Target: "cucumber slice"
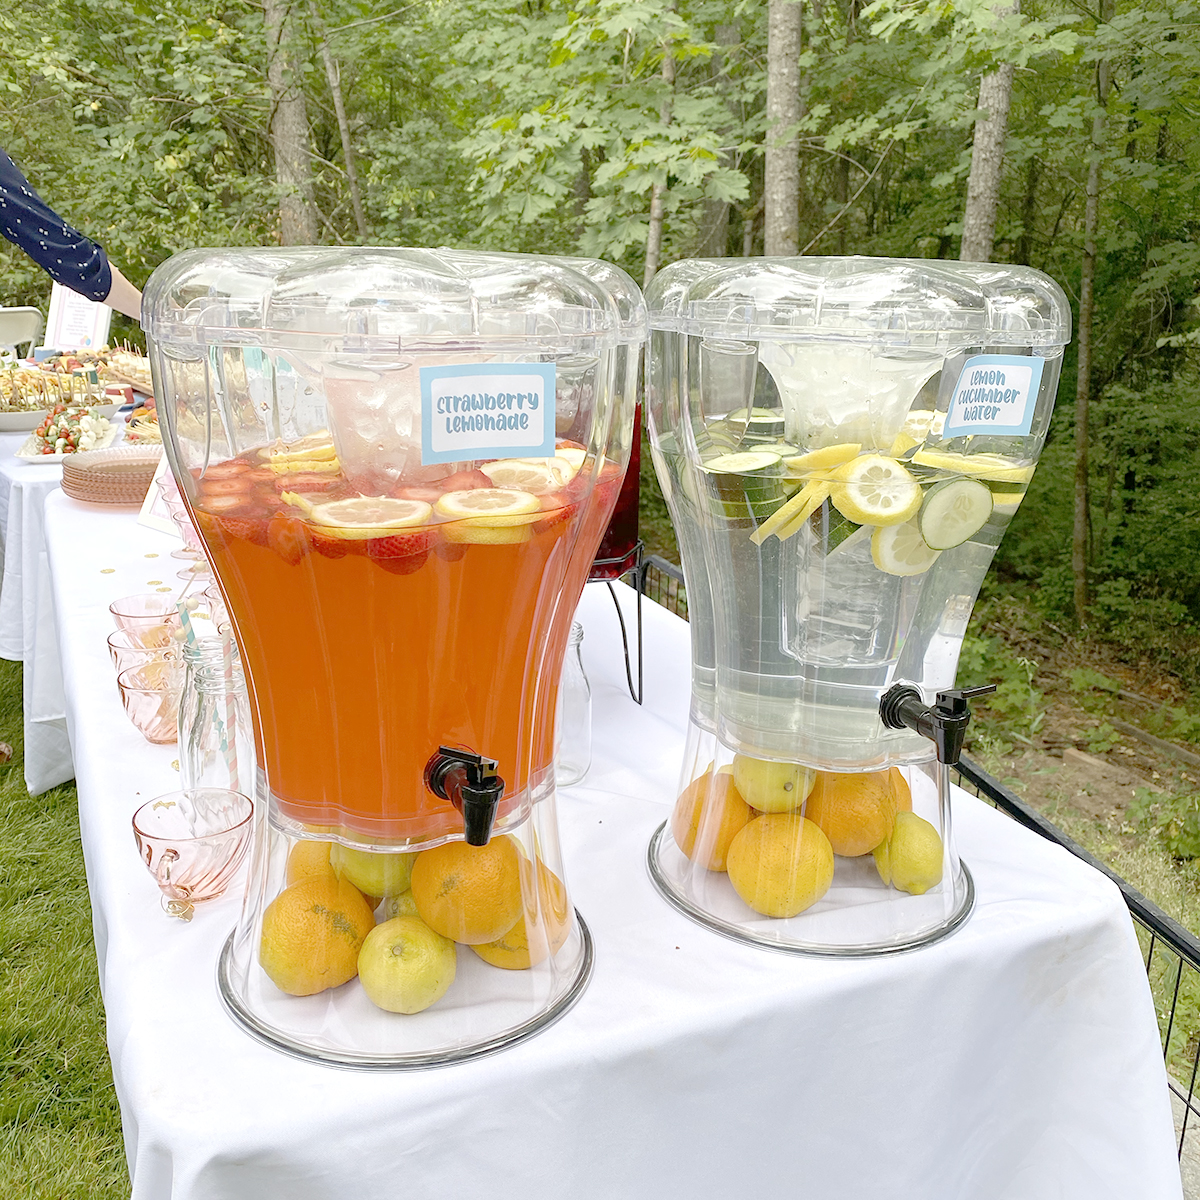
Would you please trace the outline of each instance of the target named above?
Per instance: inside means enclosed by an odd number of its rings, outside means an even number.
[[[862,526],[848,519],[827,500],[809,518],[819,549],[827,555],[840,545]]]
[[[787,482],[783,479],[781,455],[772,451],[744,451],[720,455],[706,462],[703,467],[715,492],[715,507],[718,515],[735,519],[751,516],[760,519],[770,515],[784,502]]]
[[[774,441],[784,436],[784,416],[781,409],[775,410],[756,407],[748,410],[744,408],[730,412],[726,418],[732,429],[739,429],[744,436],[751,440],[765,440]]]
[[[914,519],[903,523],[875,528],[871,542],[872,561],[880,571],[897,576],[913,576],[929,570],[942,551],[932,549],[924,540]]]
[[[920,535],[933,550],[950,549],[967,541],[986,524],[992,513],[993,505],[992,493],[984,483],[974,479],[958,478],[933,485],[926,493],[917,519]]]

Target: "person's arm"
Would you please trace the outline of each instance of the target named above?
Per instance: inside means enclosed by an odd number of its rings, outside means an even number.
[[[103,247],[68,224],[39,197],[7,154],[0,149],[0,233],[24,251],[56,281],[94,301],[106,303],[136,320],[140,315],[140,294],[109,261]]]
[[[110,291],[103,301],[110,307],[139,322],[141,315],[141,292],[123,276],[119,269],[109,263],[112,280]]]

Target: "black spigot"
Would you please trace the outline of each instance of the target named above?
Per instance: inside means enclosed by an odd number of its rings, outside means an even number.
[[[469,751],[442,746],[429,761],[424,772],[425,784],[429,791],[441,798],[449,800],[463,816],[465,841],[472,846],[485,846],[489,842],[499,802],[505,788],[505,781],[496,774],[497,762]]]
[[[911,685],[895,684],[880,699],[880,717],[886,727],[892,729],[908,728],[936,742],[938,762],[948,765],[958,764],[971,714],[968,699],[996,691],[996,684],[966,689],[953,689],[937,693],[936,702],[932,707],[925,705],[918,690]]]

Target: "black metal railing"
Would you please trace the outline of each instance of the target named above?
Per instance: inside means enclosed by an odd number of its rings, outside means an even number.
[[[1177,1151],[1182,1158],[1186,1136],[1200,1126],[1200,1100],[1196,1095],[1200,1057],[1200,938],[1184,927],[993,776],[964,755],[955,771],[955,783],[1041,836],[1061,846],[1111,879],[1121,892],[1137,931],[1155,1004],[1170,1089],[1182,1111],[1176,1117],[1179,1128]],[[687,604],[683,572],[678,565],[653,554],[643,560],[640,582],[643,594],[686,620]]]

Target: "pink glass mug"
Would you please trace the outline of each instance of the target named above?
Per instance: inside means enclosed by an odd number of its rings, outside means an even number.
[[[132,817],[133,832],[140,856],[163,893],[163,908],[172,915],[190,921],[194,904],[219,897],[226,889],[247,852],[252,827],[253,805],[249,798],[239,792],[213,787],[164,794],[142,805]]]

